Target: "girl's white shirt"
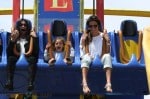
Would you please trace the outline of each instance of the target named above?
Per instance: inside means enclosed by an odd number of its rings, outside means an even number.
[[[47,61],[50,59],[48,52],[48,50],[46,48],[44,51],[44,60]],[[54,52],[53,54],[56,60],[57,60],[60,55],[61,54],[64,58],[64,52]],[[70,52],[70,57],[73,58],[74,56],[74,51],[73,46],[70,50],[71,54]]]

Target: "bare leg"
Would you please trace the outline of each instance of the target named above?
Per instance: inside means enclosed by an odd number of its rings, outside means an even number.
[[[87,94],[91,92],[88,86],[87,82],[88,68],[87,67],[83,67],[82,70],[82,80],[83,90],[84,94]]]
[[[143,50],[144,48],[143,52],[144,50],[144,54],[146,69],[147,77],[149,90],[150,93],[150,43],[149,45],[150,41],[150,26],[143,29],[145,30],[142,32],[144,32],[143,35],[143,43],[142,41],[143,45]]]
[[[111,68],[107,68],[105,69],[106,73],[106,83],[105,88],[107,92],[112,92],[111,83]]]

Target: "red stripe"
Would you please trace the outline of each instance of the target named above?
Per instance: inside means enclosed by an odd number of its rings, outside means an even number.
[[[99,18],[101,21],[103,27],[104,25],[104,0],[97,0],[97,9],[96,7],[97,11],[96,9],[96,14]]]
[[[14,24],[20,17],[20,0],[13,0],[13,10],[12,14],[14,15],[12,15],[13,17],[12,21],[13,19],[13,26]]]

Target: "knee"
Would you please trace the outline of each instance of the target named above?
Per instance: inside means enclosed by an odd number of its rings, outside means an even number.
[[[111,56],[108,52],[107,54],[104,54],[103,57],[110,58],[111,58]]]
[[[15,63],[18,59],[17,57],[13,56],[9,56],[8,59],[9,64],[11,61],[11,63]]]

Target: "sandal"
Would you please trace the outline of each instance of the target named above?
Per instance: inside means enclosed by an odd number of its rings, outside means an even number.
[[[69,58],[65,58],[64,61],[66,64],[72,64],[72,60],[68,57]]]
[[[52,65],[57,61],[53,58],[51,58],[48,62],[49,65]]]
[[[83,93],[85,94],[89,94],[91,91],[88,86],[87,84],[83,84],[82,87],[83,85]]]
[[[106,93],[107,92],[113,93],[112,92],[112,90],[111,83],[107,83],[105,86]]]

